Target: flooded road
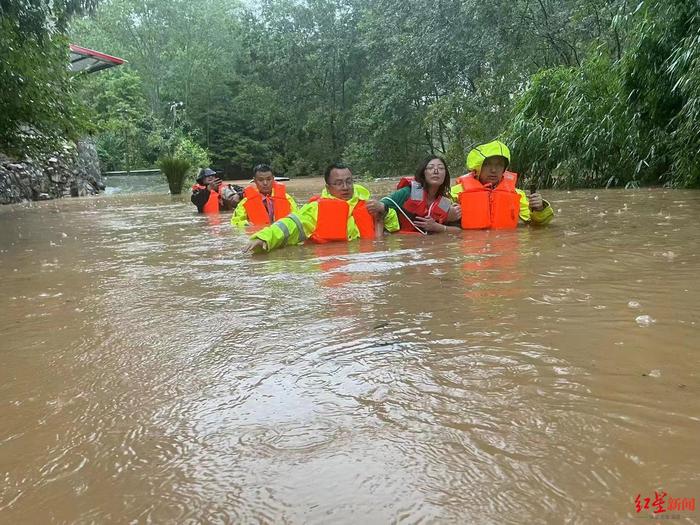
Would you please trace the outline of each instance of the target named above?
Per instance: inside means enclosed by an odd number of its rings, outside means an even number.
[[[187,196],[124,194],[0,207],[0,260],[3,270],[0,329],[0,523],[637,523],[654,512],[655,490],[669,498],[700,498],[700,232],[700,191],[651,190],[544,192],[558,213],[551,227],[510,232],[466,232],[456,236],[394,235],[380,241],[293,247],[262,256],[241,256],[245,235],[230,228],[227,217],[196,216]],[[682,523],[700,523],[700,508],[662,513]],[[303,201],[316,187],[318,180],[290,183],[290,192]],[[652,499],[639,514],[635,509],[636,496]],[[392,184],[379,182],[368,186],[384,194]]]

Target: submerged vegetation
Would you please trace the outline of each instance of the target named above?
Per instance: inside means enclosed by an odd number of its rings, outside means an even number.
[[[264,0],[254,3],[231,0],[102,0],[91,14],[81,14],[93,4],[53,3],[62,23],[38,25],[50,33],[42,45],[65,45],[63,25],[71,14],[70,41],[125,58],[129,64],[103,73],[71,79],[57,66],[61,52],[47,53],[44,61],[15,54],[17,30],[2,33],[0,47],[9,58],[0,75],[10,91],[32,99],[33,104],[3,101],[0,136],[19,149],[17,126],[28,124],[47,133],[95,133],[103,166],[113,169],[153,166],[162,156],[185,151],[193,167],[210,161],[229,175],[247,172],[256,162],[269,161],[277,171],[293,176],[315,174],[331,159],[345,158],[359,174],[378,176],[412,172],[418,159],[428,152],[445,156],[453,168],[462,168],[465,151],[474,144],[501,137],[512,145],[515,168],[542,187],[667,185],[681,187],[700,187],[700,168],[694,158],[700,139],[700,21],[696,0],[570,0],[562,1],[496,0],[487,4],[473,0]],[[13,76],[18,74],[32,80],[54,75],[60,80],[49,88],[20,84]],[[3,23],[17,28],[18,14],[3,11]],[[77,87],[79,96],[67,96]]]
[[[165,157],[159,160],[158,164],[161,171],[165,177],[168,183],[170,192],[173,195],[181,194],[186,176],[191,167],[190,163],[185,159],[174,157]]]

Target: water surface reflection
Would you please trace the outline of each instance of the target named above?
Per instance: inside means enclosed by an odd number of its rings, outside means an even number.
[[[0,462],[4,476],[0,496],[2,522],[330,522],[619,523],[636,517],[633,497],[662,489],[676,497],[700,497],[697,452],[700,426],[698,330],[698,192],[642,190],[628,191],[552,193],[559,214],[553,227],[512,232],[474,232],[452,237],[393,236],[381,241],[294,247],[264,256],[241,256],[245,235],[230,229],[226,216],[215,219],[194,215],[186,196],[132,195],[58,201],[0,208],[3,281],[0,360]],[[684,512],[685,522],[699,522],[697,513]],[[303,184],[297,190],[303,198],[313,191]]]

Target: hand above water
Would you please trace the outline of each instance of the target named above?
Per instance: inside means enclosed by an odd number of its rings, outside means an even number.
[[[544,207],[544,202],[543,198],[540,193],[535,192],[530,194],[528,198],[529,202],[529,208],[533,211],[541,211]]]
[[[267,243],[260,239],[254,239],[247,244],[243,249],[242,253],[248,253],[252,252],[255,253],[263,251],[267,251]]]
[[[416,217],[413,222],[420,228],[425,231],[432,232],[442,232],[447,230],[445,226],[436,222],[432,217]]]
[[[446,222],[450,223],[455,222],[461,220],[462,214],[461,206],[458,204],[453,204],[450,208],[447,213],[447,218]]]
[[[366,208],[369,214],[375,215],[384,214],[386,210],[385,204],[375,199],[370,199],[366,201]]]

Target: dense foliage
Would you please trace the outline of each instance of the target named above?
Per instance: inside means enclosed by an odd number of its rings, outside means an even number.
[[[74,96],[73,82],[67,70],[68,56],[68,42],[63,32],[70,16],[94,8],[95,0],[81,0],[59,1],[35,0],[28,2],[0,0],[0,84],[2,88],[0,99],[0,144],[3,151],[16,154],[34,153],[56,145],[64,137],[72,137],[86,127]]]
[[[533,175],[541,185],[559,185],[567,187],[602,186],[635,186],[647,184],[692,187],[700,186],[700,167],[696,160],[700,137],[700,14],[696,1],[674,0],[641,2],[628,21],[633,37],[619,60],[614,60],[605,49],[595,49],[576,67],[561,67],[544,70],[534,76],[529,88],[516,104],[515,114],[508,131],[510,141],[519,155],[515,166]]]
[[[276,170],[293,176],[318,173],[330,159],[344,158],[358,172],[378,176],[412,172],[418,159],[428,153],[444,155],[457,173],[462,169],[465,152],[476,143],[502,137],[513,146],[516,168],[542,186],[617,186],[645,184],[700,185],[700,169],[693,158],[700,136],[700,17],[696,0],[536,0],[327,0],[262,0],[256,3],[233,0],[102,0],[93,15],[74,18],[70,29],[71,41],[128,59],[128,65],[78,80],[90,125],[97,134],[100,156],[106,168],[148,167],[165,155],[184,155],[195,168],[208,161],[231,174],[247,174],[257,162],[270,162]],[[46,121],[45,128],[74,132],[80,122],[64,100],[60,105],[34,104],[28,116],[12,108],[14,122]],[[52,100],[45,82],[38,81],[31,100]],[[21,59],[6,49],[16,63],[0,72],[3,80],[22,70]],[[73,2],[56,3],[68,13]],[[58,80],[51,88],[67,91]]]

